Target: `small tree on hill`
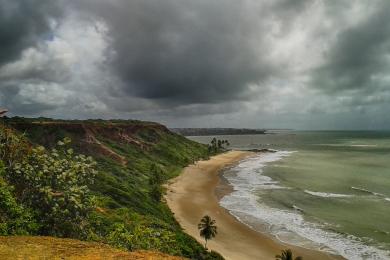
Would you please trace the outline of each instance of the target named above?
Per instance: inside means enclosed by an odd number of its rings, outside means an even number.
[[[164,181],[164,175],[162,170],[158,165],[154,164],[152,164],[150,170],[149,184],[150,186],[150,195],[154,201],[159,202],[160,202],[163,194],[163,190],[161,186],[161,185]]]
[[[157,202],[160,202],[163,194],[163,191],[161,185],[157,184],[153,184],[151,189],[150,194],[153,200]]]
[[[205,215],[201,220],[199,224],[198,223],[198,228],[200,231],[200,236],[204,238],[205,240],[205,247],[207,250],[207,241],[213,238],[217,235],[217,226],[215,225],[216,221],[211,219],[211,217],[207,215]]]
[[[150,185],[161,184],[162,184],[164,180],[164,176],[162,171],[160,167],[158,165],[154,164],[152,164],[150,168],[150,172],[149,183]]]

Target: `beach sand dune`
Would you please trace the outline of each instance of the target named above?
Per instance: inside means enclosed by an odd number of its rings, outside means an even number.
[[[238,162],[253,153],[240,151],[232,151],[212,157],[210,160],[197,162],[196,164],[186,167],[181,175],[169,182],[167,191],[166,200],[175,217],[185,231],[202,243],[205,241],[200,237],[197,229],[197,225],[202,217],[207,214],[217,221],[218,233],[217,237],[208,242],[208,248],[218,252],[223,255],[226,259],[237,260],[247,260],[275,259],[275,255],[279,253],[282,249],[291,248],[295,255],[303,256],[304,260],[339,259],[343,258],[328,255],[321,252],[283,244],[276,241],[265,235],[255,231],[240,222],[235,218],[225,209],[219,206],[218,199],[215,191],[220,181],[219,173],[224,167]]]

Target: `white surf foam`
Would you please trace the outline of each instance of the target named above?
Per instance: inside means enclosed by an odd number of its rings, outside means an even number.
[[[368,147],[378,147],[378,145],[374,144],[318,144],[316,145],[325,146],[342,147],[363,147],[361,148]]]
[[[315,196],[319,197],[328,198],[344,198],[353,197],[353,195],[347,194],[328,193],[324,192],[317,192],[306,190],[303,191],[306,193]]]
[[[349,146],[353,147],[376,147],[379,145],[371,144],[353,144]]]
[[[267,163],[279,160],[284,157],[289,155],[291,152],[280,151],[275,153],[264,154],[244,160],[239,164],[231,169],[232,174],[225,174],[225,178],[230,182],[235,191],[221,199],[221,205],[230,211],[239,220],[248,225],[253,227],[255,224],[247,219],[255,219],[257,223],[264,224],[268,227],[270,233],[284,242],[295,244],[301,246],[319,249],[333,253],[339,254],[348,259],[358,260],[363,259],[374,259],[376,260],[389,259],[389,252],[370,246],[365,245],[359,238],[352,236],[347,236],[337,233],[325,230],[323,225],[318,224],[305,221],[300,210],[284,210],[270,207],[258,201],[258,196],[254,193],[259,190],[272,188],[279,189],[284,188],[280,184],[269,177],[262,175],[262,169]]]
[[[364,188],[356,187],[352,186],[351,189],[367,193],[371,194],[375,196],[381,197],[385,197],[385,195],[384,194],[371,191]]]

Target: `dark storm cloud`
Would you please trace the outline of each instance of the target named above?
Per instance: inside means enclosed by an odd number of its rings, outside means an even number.
[[[291,11],[289,10],[294,10],[298,11],[304,9],[306,5],[313,2],[312,0],[280,0],[282,1],[277,1],[275,7],[276,5],[278,9],[283,11],[284,10]]]
[[[50,32],[50,19],[60,16],[61,11],[58,7],[58,1],[54,0],[0,0],[0,65],[18,59],[22,51],[27,48],[35,45],[42,40],[42,37],[49,37],[48,33]]]
[[[243,2],[230,0],[219,1],[145,0],[137,0],[131,1],[118,0],[100,2],[92,1],[80,3],[89,10],[104,18],[110,28],[109,33],[112,43],[112,49],[115,54],[112,58],[113,70],[124,82],[124,89],[127,94],[160,102],[166,102],[174,104],[220,102],[226,100],[248,98],[248,86],[266,80],[277,72],[272,61],[267,60],[267,47],[263,45],[261,32],[265,29],[258,19],[262,14],[260,9],[256,14]]]
[[[321,89],[330,94],[337,93],[341,91],[355,91],[366,92],[362,94],[372,94],[385,85],[388,86],[390,82],[384,82],[384,76],[388,75],[390,67],[390,62],[389,58],[390,52],[390,25],[389,21],[390,5],[390,1],[381,1],[374,13],[351,27],[348,27],[338,33],[336,41],[325,55],[325,64],[313,71],[313,86]]]
[[[46,84],[50,81],[63,81],[66,76],[61,63],[50,60],[42,48],[41,44],[46,41],[50,41],[52,37],[52,32],[62,15],[64,10],[60,0],[0,0],[0,104],[8,108],[15,114],[35,114],[55,107],[54,103],[50,105],[43,100],[50,100],[49,96],[45,98],[39,93],[39,89],[45,89],[41,86]],[[40,99],[35,99],[34,95],[40,95]]]
[[[273,1],[271,5],[270,6],[272,14],[277,18],[291,23],[291,18],[298,15],[308,7],[309,5],[314,3],[314,1],[310,0],[281,0],[277,1]]]
[[[182,121],[191,126],[191,120],[207,124],[247,124],[262,127],[260,121],[288,128],[306,124],[310,127],[324,126],[338,114],[336,126],[359,121],[364,126],[363,120],[354,120],[354,115],[361,110],[366,117],[390,113],[387,104],[390,99],[390,24],[387,17],[390,12],[390,2],[386,0],[359,1],[343,0],[334,1],[316,0],[195,0],[0,0],[0,106],[8,107],[14,114],[61,117],[68,115],[80,118],[93,117],[135,117],[157,120],[161,118],[179,127]],[[327,119],[318,117],[325,112]]]

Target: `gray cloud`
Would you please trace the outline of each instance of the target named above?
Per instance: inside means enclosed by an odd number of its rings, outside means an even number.
[[[217,0],[213,1],[167,0],[68,0],[0,0],[0,106],[6,106],[15,114],[24,115],[81,118],[99,117],[134,118],[162,121],[175,126],[227,126],[321,128],[365,128],[365,121],[372,128],[390,127],[390,121],[378,120],[390,111],[387,104],[390,99],[390,27],[386,17],[390,10],[390,4],[384,0],[363,1],[285,0]]]
[[[142,0],[132,1],[117,0],[109,2],[88,2],[87,9],[93,11],[107,22],[110,29],[109,33],[114,53],[112,57],[113,70],[124,81],[123,88],[128,95],[155,100],[156,102],[176,104],[221,102],[227,100],[248,98],[248,86],[266,80],[278,72],[272,60],[267,59],[268,46],[263,41],[261,31],[265,29],[263,24],[259,23],[258,16],[262,15],[261,10],[250,10],[251,5],[231,0],[219,1],[190,1],[170,0],[166,1],[150,0],[146,1]]]
[[[42,42],[51,40],[53,31],[64,12],[58,0],[34,0],[18,1],[0,0],[0,102],[15,113],[32,114],[56,107],[56,104],[49,104],[44,100],[50,100],[50,97],[43,97],[42,93],[39,93],[39,89],[45,89],[45,85],[49,81],[57,81],[64,80],[65,74],[63,68],[59,62],[55,63],[46,55]],[[35,93],[38,98],[34,98]],[[49,90],[48,93],[53,94]],[[26,94],[30,91],[30,95]]]
[[[388,21],[390,10],[390,1],[376,1],[377,4],[374,12],[360,22],[339,32],[336,40],[333,45],[325,54],[325,63],[314,71],[313,76],[313,86],[319,88],[328,93],[338,93],[342,91],[354,91],[359,90],[372,93],[376,91],[384,85],[388,86],[390,82],[386,80],[390,67],[390,25]]]
[[[54,0],[30,0],[20,1],[0,0],[0,65],[18,58],[23,50],[38,43],[43,37],[50,37],[49,35],[51,28],[51,19],[55,19],[61,15],[61,10],[58,5],[58,1]]]
[[[15,114],[33,115],[37,113],[37,112],[41,112],[46,110],[55,108],[57,104],[49,104],[41,100],[35,100],[33,95],[28,96],[24,96],[21,90],[26,89],[26,86],[22,86],[19,84],[6,83],[1,86],[1,90],[0,99],[3,99],[2,105],[6,107],[10,110]]]

